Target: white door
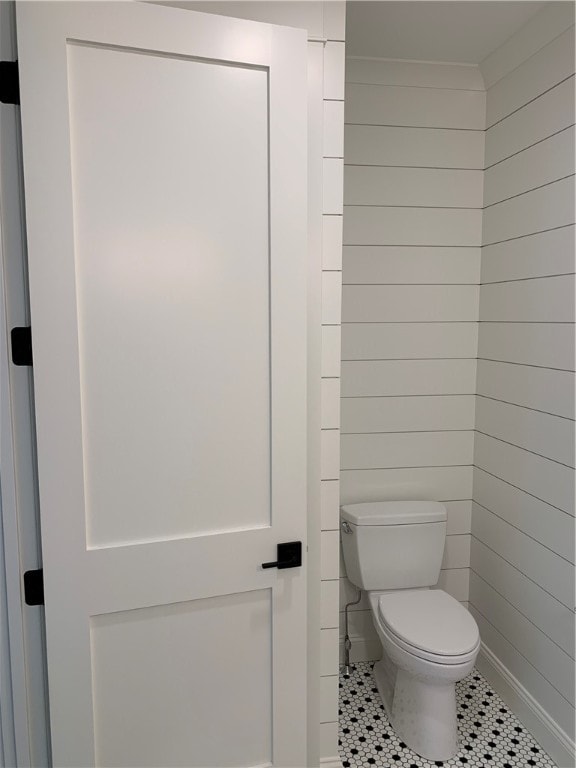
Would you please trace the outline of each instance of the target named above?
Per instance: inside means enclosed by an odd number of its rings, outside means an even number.
[[[20,3],[17,18],[21,92],[52,748],[54,766],[296,766],[305,764],[305,567],[262,569],[262,562],[276,560],[277,543],[302,541],[305,553],[306,40],[304,32],[139,3]]]

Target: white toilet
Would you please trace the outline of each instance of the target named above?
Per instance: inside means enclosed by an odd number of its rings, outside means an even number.
[[[455,684],[472,670],[480,645],[479,631],[474,618],[459,602],[442,590],[429,589],[438,582],[445,541],[447,512],[442,503],[426,501],[388,501],[345,505],[341,508],[343,553],[349,580],[360,589],[367,590],[375,626],[382,645],[382,660],[376,663],[374,670],[378,690],[391,723],[398,736],[415,752],[428,760],[443,761],[449,759],[458,751]]]

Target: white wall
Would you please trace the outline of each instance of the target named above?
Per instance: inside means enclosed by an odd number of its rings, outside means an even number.
[[[574,6],[567,3],[549,5],[481,65],[487,87],[486,157],[480,309],[470,588],[470,608],[479,625],[483,642],[525,690],[546,719],[573,739],[574,731],[574,331],[574,32]]]
[[[445,501],[449,513],[448,536],[439,586],[466,604],[468,597],[476,364],[483,184],[485,97],[483,82],[477,67],[348,58],[346,69],[345,183],[342,355],[342,503],[390,498],[429,498]],[[353,637],[353,660],[377,658],[379,647],[365,598],[350,611],[350,630]],[[342,576],[340,608],[356,597],[355,588]]]

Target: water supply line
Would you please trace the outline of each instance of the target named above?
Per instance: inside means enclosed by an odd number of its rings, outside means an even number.
[[[345,677],[350,677],[350,659],[351,641],[349,636],[348,617],[348,610],[350,606],[356,605],[360,602],[362,595],[361,590],[358,590],[358,596],[356,600],[346,604],[345,609],[345,627],[344,650],[344,664],[342,668],[342,671]]]
[[[345,607],[345,627],[344,650],[344,664],[342,668],[342,671],[345,677],[350,677],[350,659],[351,641],[349,636],[348,613],[349,607],[356,605],[360,602],[362,595],[361,590],[358,590],[358,596],[356,600],[348,603]],[[345,520],[341,522],[341,530],[344,535],[353,535],[353,530],[349,523]]]

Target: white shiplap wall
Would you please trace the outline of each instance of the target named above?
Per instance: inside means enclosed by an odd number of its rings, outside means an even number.
[[[465,604],[468,599],[480,260],[483,192],[485,92],[477,67],[349,58],[346,67],[346,83],[341,418],[341,503],[394,498],[427,498],[445,501],[449,511],[449,527],[440,585]],[[365,598],[350,611],[350,630],[353,640],[353,660],[377,658],[379,647]],[[340,608],[357,596],[354,587],[346,580],[342,566]]]
[[[478,622],[484,644],[524,689],[535,712],[540,707],[544,714],[529,721],[562,766],[568,757],[558,745],[574,738],[574,185],[574,5],[553,2],[481,65],[488,88],[482,260],[471,552],[470,609]],[[538,720],[546,722],[561,738],[551,739]]]
[[[327,40],[323,56],[323,84],[322,255],[321,422],[321,491],[320,495],[321,581],[320,610],[320,758],[326,762],[338,762],[338,646],[339,550],[338,529],[339,509],[340,361],[341,321],[344,122],[345,3],[324,2],[324,36]]]

